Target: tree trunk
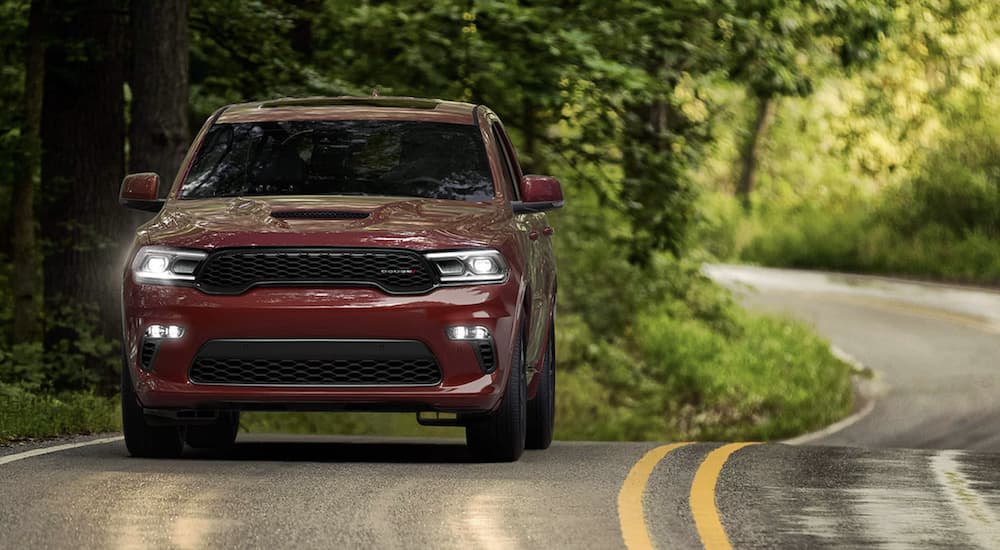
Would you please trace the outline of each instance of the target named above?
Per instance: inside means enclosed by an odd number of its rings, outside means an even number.
[[[24,112],[24,120],[22,128],[20,157],[16,165],[17,172],[13,192],[12,236],[13,240],[13,269],[12,290],[14,301],[13,337],[16,344],[38,340],[38,305],[37,301],[39,266],[36,250],[34,199],[34,190],[41,148],[39,139],[44,75],[44,34],[45,8],[43,0],[33,0],[30,7],[25,56],[25,79],[22,104]]]
[[[314,55],[313,33],[313,20],[322,8],[323,2],[319,0],[291,0],[287,3],[293,7],[292,14],[292,27],[289,33],[288,38],[292,49],[301,56],[302,62],[311,63]]]
[[[47,348],[62,345],[86,358],[84,368],[107,389],[115,386],[115,353],[93,345],[102,340],[115,345],[120,339],[120,288],[124,247],[131,239],[132,229],[116,198],[124,172],[125,123],[123,90],[126,65],[126,9],[123,0],[51,0],[51,42],[47,48],[41,129],[42,145],[42,183],[46,201],[42,229],[50,247],[44,262]]]
[[[130,86],[133,93],[131,126],[129,130],[129,171],[134,172],[157,172],[161,178],[161,196],[165,196],[181,164],[190,140],[188,121],[189,65],[188,42],[188,0],[166,0],[161,2],[131,1],[131,31],[133,55]]]
[[[773,120],[776,104],[775,97],[759,97],[758,106],[754,127],[741,158],[741,171],[736,189],[736,193],[745,209],[749,210],[751,206],[750,197],[756,185],[760,155],[761,149]]]

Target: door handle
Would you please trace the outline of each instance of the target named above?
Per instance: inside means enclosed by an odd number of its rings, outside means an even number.
[[[528,233],[528,238],[533,241],[538,239],[540,234],[536,231],[532,231]]]
[[[551,236],[554,232],[554,228],[550,227],[552,226],[546,226],[542,231],[542,233],[546,236]]]

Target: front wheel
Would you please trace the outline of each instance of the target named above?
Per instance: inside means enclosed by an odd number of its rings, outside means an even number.
[[[474,454],[484,461],[493,462],[510,462],[517,461],[524,451],[526,439],[526,423],[527,413],[526,397],[524,321],[522,320],[520,333],[516,341],[505,392],[500,407],[495,411],[486,417],[470,419],[470,423],[466,427],[466,436],[467,444]]]
[[[534,398],[528,401],[528,414],[526,448],[531,449],[547,449],[552,443],[554,430],[556,374],[555,369],[555,337],[554,324],[549,329],[548,344],[543,363],[542,371],[539,375],[541,379]]]
[[[175,426],[151,426],[146,421],[144,412],[136,397],[129,373],[128,364],[122,364],[121,387],[122,420],[125,443],[130,455],[134,457],[159,458],[174,458],[180,456],[183,450],[183,441],[180,428]]]

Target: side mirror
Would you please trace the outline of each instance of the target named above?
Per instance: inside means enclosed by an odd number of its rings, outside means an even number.
[[[159,212],[162,208],[165,201],[158,198],[159,176],[155,173],[148,172],[128,175],[124,178],[120,189],[119,200],[120,204],[129,208],[152,212]]]
[[[520,187],[521,201],[516,201],[512,203],[513,210],[515,214],[543,212],[550,210],[561,208],[564,203],[560,182],[555,177],[539,175],[525,175],[522,179]]]

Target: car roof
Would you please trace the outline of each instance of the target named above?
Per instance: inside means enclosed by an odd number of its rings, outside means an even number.
[[[462,124],[474,124],[477,105],[469,103],[409,97],[375,96],[370,97],[356,96],[340,96],[336,97],[285,98],[226,106],[216,122],[227,123],[292,120],[408,120],[446,122]]]

